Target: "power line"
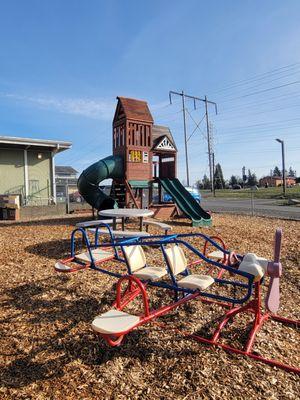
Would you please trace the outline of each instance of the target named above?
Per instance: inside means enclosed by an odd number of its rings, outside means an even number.
[[[236,126],[229,129],[242,129],[255,127],[273,125],[277,126],[277,124],[281,124],[283,123],[296,121],[300,121],[300,117],[296,118],[280,120],[272,122],[265,122],[254,124],[248,125],[244,125]]]
[[[265,78],[265,76],[272,75],[281,74],[280,70],[297,68],[300,64],[300,62],[296,62],[296,63],[291,64],[265,72],[266,73],[257,74],[251,77],[230,83],[226,86],[217,90],[209,91],[211,93],[218,93],[229,89],[233,87],[245,84],[245,83],[260,80]]]
[[[247,103],[241,103],[239,102],[236,106],[232,105],[228,107],[221,108],[222,111],[228,113],[232,112],[233,111],[241,109],[239,108],[245,109],[249,109],[249,107],[254,106],[258,106],[262,105],[275,103],[281,99],[286,98],[292,99],[296,97],[296,98],[300,96],[299,90],[295,92],[282,94],[281,94],[271,97],[267,100],[266,99],[262,99],[262,101],[251,101]]]
[[[294,104],[284,107],[275,108],[267,110],[254,112],[253,113],[245,114],[241,111],[241,113],[234,114],[230,116],[227,118],[218,119],[218,122],[228,121],[233,119],[233,117],[243,116],[244,117],[252,116],[257,115],[265,114],[275,112],[275,111],[288,110],[288,109],[300,107],[300,104]]]
[[[300,79],[296,81],[290,82],[282,85],[276,86],[258,91],[250,93],[237,97],[232,98],[225,101],[225,103],[236,100],[259,94],[267,92],[274,90],[280,89],[281,88],[286,87],[300,83]]]
[[[299,75],[300,73],[300,68],[299,71],[295,71],[295,72],[278,77],[270,80],[270,79],[267,80],[251,86],[246,87],[241,90],[235,91],[232,92],[234,93],[229,93],[222,97],[217,100],[221,103],[229,97],[233,95],[233,94],[237,94],[241,93],[245,90],[252,90],[262,86],[265,86],[277,81],[282,80],[285,78],[288,78],[292,76]]]

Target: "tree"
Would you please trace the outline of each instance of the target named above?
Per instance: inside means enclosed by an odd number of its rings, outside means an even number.
[[[233,186],[237,184],[238,184],[238,178],[236,176],[232,175],[229,181],[229,183],[232,187]]]
[[[281,176],[282,174],[281,170],[277,167],[279,166],[275,166],[274,170],[273,171],[273,176]]]
[[[203,189],[210,189],[211,187],[211,183],[209,179],[206,174],[203,177],[202,181]]]
[[[201,180],[197,180],[195,183],[195,185],[198,190],[203,189],[203,184]]]
[[[292,169],[292,167],[289,168],[288,176],[292,177],[296,177],[296,171]]]
[[[248,184],[251,188],[251,186],[255,186],[258,185],[258,181],[255,173],[250,173],[248,176]]]
[[[258,181],[255,173],[251,173],[251,170],[250,169],[248,170],[247,185],[251,187],[257,185],[258,185]]]
[[[216,189],[223,189],[225,186],[225,181],[223,175],[222,169],[220,164],[218,163],[217,163],[215,168],[214,179],[214,184]]]

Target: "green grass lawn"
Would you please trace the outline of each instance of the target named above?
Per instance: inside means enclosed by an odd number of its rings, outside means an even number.
[[[282,187],[271,187],[267,188],[259,188],[255,193],[255,198],[268,199],[279,199],[283,198]],[[216,190],[216,197],[231,198],[249,198],[251,194],[250,189],[241,189],[239,190],[225,189],[223,190]],[[286,188],[286,198],[300,198],[300,187],[298,185],[290,188]],[[202,197],[211,197],[211,192],[207,190],[201,190]]]

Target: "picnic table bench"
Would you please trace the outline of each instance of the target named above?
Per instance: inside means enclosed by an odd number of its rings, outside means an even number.
[[[144,237],[149,236],[151,235],[147,232],[141,231],[115,230],[111,230],[112,235],[117,238],[121,238],[140,237]],[[108,230],[104,228],[105,229],[98,229],[98,233],[100,234],[104,234],[109,235],[109,231]],[[88,231],[95,234],[96,228],[88,228]]]
[[[164,223],[159,222],[152,220],[144,220],[143,223],[144,226],[145,224],[146,230],[147,233],[149,229],[149,226],[154,226],[159,228],[163,230],[164,230],[165,235],[167,235],[169,230],[172,230],[172,228],[171,226]]]
[[[95,220],[80,222],[76,224],[76,227],[87,228],[92,227],[96,227],[104,223],[109,225],[113,225],[114,221],[113,219],[103,219],[101,220]],[[121,223],[122,221],[121,217],[120,219],[116,219],[116,223]]]

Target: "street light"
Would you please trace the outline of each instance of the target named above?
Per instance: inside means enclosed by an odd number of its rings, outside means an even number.
[[[282,184],[283,190],[283,194],[285,197],[286,193],[286,185],[285,168],[285,156],[284,145],[284,141],[280,139],[276,138],[278,139],[275,140],[281,144],[282,154],[282,169],[283,185]]]

